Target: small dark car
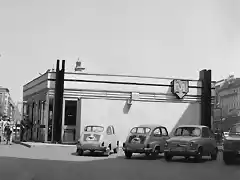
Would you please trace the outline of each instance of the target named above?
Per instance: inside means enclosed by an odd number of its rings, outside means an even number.
[[[233,125],[229,132],[228,136],[224,138],[223,145],[223,160],[225,163],[226,164],[230,164],[232,163],[239,158],[240,160],[240,123]]]
[[[144,154],[147,156],[151,156],[152,158],[156,158],[159,153],[163,153],[164,149],[164,145],[167,139],[169,139],[168,132],[166,128],[164,126],[151,124],[146,124],[148,125],[141,125],[137,127],[132,128],[126,140],[123,144],[123,150],[127,159],[131,158],[133,153],[137,153]]]

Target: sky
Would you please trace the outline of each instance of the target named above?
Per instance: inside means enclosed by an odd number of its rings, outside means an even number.
[[[22,100],[22,89],[23,85],[55,66],[57,58],[66,60],[66,71],[74,71],[75,63],[79,57],[87,71],[84,72],[97,73],[122,74],[167,77],[175,77],[193,79],[198,79],[199,71],[203,69],[211,69],[213,80],[219,80],[225,78],[231,73],[240,78],[240,0],[234,0],[119,0],[23,0],[0,0],[0,85],[9,88],[14,102]]]

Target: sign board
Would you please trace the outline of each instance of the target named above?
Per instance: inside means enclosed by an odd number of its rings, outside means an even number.
[[[222,109],[220,108],[214,108],[213,111],[213,115],[214,121],[220,121],[222,117]]]
[[[172,88],[172,93],[178,97],[176,98],[182,99],[189,91],[189,81],[185,80],[174,80],[171,82]]]

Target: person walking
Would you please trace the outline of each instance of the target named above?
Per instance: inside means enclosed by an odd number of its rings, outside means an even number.
[[[2,130],[4,130],[3,123],[4,123],[2,117],[0,117],[0,144],[3,140],[3,135],[4,131]]]
[[[22,120],[20,124],[20,140],[22,143],[24,135],[25,131],[25,126],[23,120]]]
[[[12,143],[12,137],[13,129],[11,125],[10,126],[10,122],[8,122],[5,128],[6,136],[6,144],[7,144],[11,145]]]

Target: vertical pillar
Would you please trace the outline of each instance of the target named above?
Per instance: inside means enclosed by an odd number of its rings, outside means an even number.
[[[77,105],[77,111],[76,126],[76,133],[75,137],[76,135],[75,139],[78,140],[80,138],[81,130],[81,111],[82,99],[80,98],[78,98]]]
[[[48,140],[48,128],[49,114],[49,92],[47,92],[46,97],[46,102],[44,104],[44,123],[45,127],[44,130],[45,128],[44,135],[44,142],[47,142]]]
[[[62,68],[60,72],[60,91],[59,102],[60,100],[59,104],[60,102],[59,107],[59,116],[60,116],[58,124],[58,142],[61,142],[62,140],[62,130],[63,114],[63,104],[64,88],[64,82],[65,66],[65,60],[62,60]]]
[[[212,111],[211,104],[211,70],[207,70],[205,69],[201,71],[200,72],[200,78],[199,78],[202,83],[201,100],[201,105],[200,109],[201,113],[201,125],[204,125],[209,127],[210,129],[211,127],[211,115]]]
[[[58,112],[59,110],[59,95],[60,97],[59,90],[59,83],[60,85],[59,78],[59,62],[61,61],[57,60],[56,70],[55,81],[55,87],[54,98],[54,102],[53,113],[54,111],[53,117],[52,128],[53,126],[52,131],[52,141],[55,142],[56,142],[57,134],[56,135],[57,122],[59,118]]]
[[[65,60],[62,61],[62,68],[63,69],[59,70],[59,60],[57,60],[56,75],[55,87],[54,102],[54,113],[53,130],[53,142],[61,142],[62,121],[62,115],[63,101],[64,83],[65,64]]]

